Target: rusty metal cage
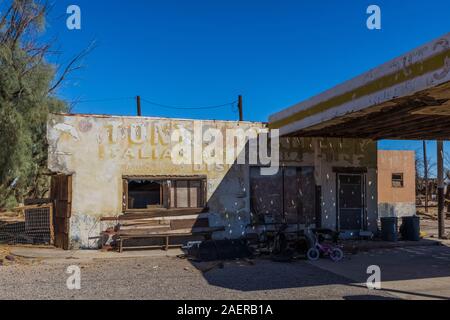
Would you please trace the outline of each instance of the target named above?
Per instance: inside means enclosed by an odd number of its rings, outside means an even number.
[[[54,245],[53,212],[53,204],[46,204],[42,204],[32,205],[15,208],[16,215],[12,215],[0,217],[0,243],[13,245],[18,244],[47,245]]]

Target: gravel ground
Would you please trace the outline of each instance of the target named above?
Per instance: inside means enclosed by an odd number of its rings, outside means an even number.
[[[190,261],[173,257],[148,257],[132,259],[96,260],[84,262],[70,259],[63,263],[48,262],[29,265],[17,264],[0,267],[0,299],[158,299],[162,300],[179,299],[343,299],[376,299],[393,297],[385,293],[352,286],[350,281],[343,277],[311,265],[304,260],[291,263],[278,263],[262,259],[254,260],[254,265],[244,261],[225,262],[222,268],[216,268],[206,272],[200,271],[212,264],[194,264]],[[68,290],[66,284],[67,277],[66,268],[70,265],[78,265],[81,269],[81,290]]]

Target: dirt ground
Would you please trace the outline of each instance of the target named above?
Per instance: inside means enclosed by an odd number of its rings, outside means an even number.
[[[14,265],[19,265],[17,264],[24,265],[28,265],[38,261],[36,261],[32,259],[25,259],[21,257],[19,257],[11,253],[11,247],[6,245],[1,245],[0,243],[0,267],[4,267]]]
[[[64,299],[137,300],[156,299],[160,300],[211,299],[236,300],[240,299],[261,300],[271,299],[296,300],[328,300],[395,299],[450,299],[450,247],[443,245],[432,246],[400,247],[366,251],[346,256],[343,261],[335,263],[326,258],[316,262],[300,260],[288,263],[284,262],[274,262],[267,258],[206,263],[198,263],[173,256],[162,256],[160,252],[155,252],[155,256],[120,258],[120,253],[115,255],[119,258],[97,259],[87,259],[68,256],[63,259],[37,260],[26,263],[16,263],[0,267],[0,299]],[[368,278],[367,268],[372,265],[378,265],[381,269],[382,290],[368,290],[365,283]],[[70,290],[66,284],[69,278],[68,267],[79,267],[81,286],[79,290]]]
[[[76,260],[68,260],[64,263],[38,263],[31,265],[18,264],[2,267],[0,274],[0,299],[162,299],[253,299],[257,300],[274,299],[342,299],[364,297],[371,299],[390,299],[394,297],[388,293],[371,291],[366,288],[352,286],[350,281],[346,278],[314,266],[305,261],[298,261],[290,263],[279,263],[264,259],[258,259],[250,263],[246,261],[228,261],[219,266],[204,264],[195,264],[188,260],[175,257],[147,257],[131,259],[97,260],[86,262],[80,262]],[[69,290],[66,284],[68,277],[67,268],[72,265],[79,266],[81,273],[81,290]]]
[[[61,251],[59,259],[48,259],[48,255],[55,256],[51,249],[41,249],[43,256],[31,258],[17,254],[17,247],[0,246],[0,299],[150,299],[253,299],[257,300],[274,299],[346,299],[419,299],[423,298],[440,299],[450,299],[450,243],[443,242],[444,245],[387,248],[362,251],[347,255],[343,262],[335,263],[322,259],[316,263],[300,260],[289,263],[274,262],[268,259],[243,260],[229,261],[221,263],[197,263],[158,251],[153,251],[142,254],[138,251],[121,254],[115,253],[93,253],[78,251],[71,253]],[[371,264],[380,265],[386,281],[385,290],[370,290],[365,287],[366,269]],[[70,290],[67,286],[69,265],[81,268],[81,290]],[[437,220],[421,219],[421,227],[429,239],[436,239],[437,231]],[[27,252],[28,247],[21,247],[20,252]],[[447,228],[450,228],[450,222],[447,218]],[[12,256],[12,260],[5,258]]]
[[[8,246],[4,245],[0,245],[0,266],[4,266],[10,264],[10,261],[5,258],[10,256],[10,249]]]
[[[420,223],[421,231],[425,233],[425,237],[434,238],[438,238],[438,229],[437,212],[437,208],[430,207],[428,213],[425,213],[424,208],[418,208],[418,215],[421,219]],[[445,228],[446,234],[450,237],[450,217],[447,217],[445,221]]]

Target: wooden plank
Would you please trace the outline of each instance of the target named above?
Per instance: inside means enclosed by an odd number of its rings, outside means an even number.
[[[185,233],[169,233],[171,234],[165,233],[155,234],[151,234],[143,235],[145,234],[139,235],[129,235],[125,234],[123,235],[119,235],[120,238],[118,239],[122,240],[137,239],[163,238],[167,236],[174,237],[180,237],[193,236],[196,234],[187,232]]]
[[[126,220],[120,223],[121,227],[146,227],[144,226],[151,227],[160,227],[166,225],[170,225],[170,221],[158,220]]]
[[[170,248],[178,248],[183,246],[179,244],[169,244],[168,247],[166,247],[161,245],[157,245],[139,246],[125,246],[119,247],[119,251],[120,253],[123,252],[124,249],[131,249],[135,250],[144,249],[163,249],[166,251]]]
[[[188,208],[166,209],[162,208],[160,209],[154,209],[148,210],[148,209],[136,211],[127,211],[124,215],[118,216],[119,220],[136,219],[142,219],[155,217],[178,216],[186,215],[199,214],[205,212],[205,208]]]
[[[122,211],[124,212],[127,210],[128,206],[128,180],[124,179],[122,181],[123,194],[122,197]]]
[[[142,222],[143,223],[151,221],[158,221],[162,222],[174,220],[179,219],[193,219],[208,218],[209,213],[195,213],[193,214],[173,215],[155,216],[147,214],[137,217],[136,216],[124,215],[113,217],[101,217],[99,221],[116,221],[121,224],[130,222],[133,223],[138,223]]]
[[[185,229],[173,230],[162,232],[155,232],[151,231],[147,232],[142,231],[140,232],[131,232],[127,230],[122,232],[121,230],[117,233],[120,237],[125,236],[138,236],[143,237],[154,236],[173,235],[180,234],[189,235],[199,233],[209,233],[217,231],[222,231],[226,228],[222,227],[211,227],[207,228],[199,228]]]
[[[122,177],[124,178],[122,179],[135,180],[186,180],[197,180],[206,179],[207,177],[208,176],[202,175],[186,175],[182,176],[178,175],[177,176],[171,175],[126,175]]]
[[[51,208],[52,206],[52,204],[39,204],[35,205],[21,206],[13,208],[13,210],[19,211],[22,210],[29,210],[36,209],[47,208]]]
[[[53,245],[54,245],[55,241],[55,233],[54,226],[53,209],[53,205],[51,205],[49,209],[49,214],[50,232],[50,244]]]
[[[67,178],[66,185],[67,183],[67,205],[66,218],[71,218],[72,212],[72,196],[73,198],[72,189],[72,182],[73,178],[72,175],[68,175]]]
[[[194,219],[178,220],[174,220],[170,221],[170,226],[172,230],[181,229],[194,228],[209,227],[209,219],[205,218],[201,219]]]
[[[164,233],[172,230],[168,227],[156,228],[157,227],[149,228],[148,227],[146,228],[122,228],[116,233],[121,234],[125,234],[123,233],[130,234],[134,234],[153,233]]]
[[[51,204],[53,202],[51,198],[41,198],[33,199],[35,198],[31,198],[29,199],[25,199],[24,201],[24,205],[26,206],[30,205],[45,204]]]

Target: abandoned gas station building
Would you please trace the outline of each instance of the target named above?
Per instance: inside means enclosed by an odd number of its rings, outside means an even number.
[[[376,232],[378,219],[377,162],[377,139],[413,139],[446,140],[450,134],[450,33],[442,37],[385,64],[308,100],[272,115],[268,123],[186,120],[157,118],[56,114],[50,116],[48,121],[49,169],[56,174],[53,179],[56,189],[56,216],[55,231],[56,243],[63,247],[93,248],[98,246],[98,237],[102,232],[125,216],[145,218],[147,222],[152,221],[154,232],[182,234],[189,230],[210,228],[214,239],[239,238],[275,223],[283,222],[296,227],[319,226],[353,234],[363,230]],[[181,127],[190,132],[200,125],[203,133],[212,128],[224,133],[228,129],[279,129],[280,135],[279,159],[280,169],[273,175],[261,174],[262,164],[237,163],[216,165],[194,164],[174,164],[170,151],[173,147],[171,131]],[[234,140],[223,139],[224,148],[234,145]],[[191,141],[207,149],[209,141]],[[124,225],[132,230],[139,229],[139,223]],[[247,148],[241,148],[231,156],[235,159]]]
[[[55,237],[66,237],[72,246],[97,247],[96,236],[106,229],[111,220],[101,218],[140,214],[152,219],[183,223],[180,221],[208,219],[208,224],[194,226],[201,229],[207,226],[224,228],[213,233],[215,238],[239,238],[245,235],[249,226],[261,221],[271,223],[285,221],[291,224],[312,225],[321,224],[325,227],[335,229],[338,222],[343,230],[376,229],[377,210],[376,189],[376,142],[364,139],[320,139],[289,137],[280,140],[280,168],[275,174],[265,175],[261,174],[260,166],[234,163],[230,165],[174,164],[171,157],[171,130],[181,127],[189,131],[201,124],[203,132],[214,127],[224,133],[226,129],[259,129],[267,126],[262,123],[182,120],[157,118],[92,116],[82,115],[51,115],[48,124],[48,135],[50,151],[49,168],[60,175],[55,178],[70,186],[60,187],[64,190],[69,190],[71,194],[63,198],[68,202],[56,201],[62,206],[70,204],[69,211]],[[337,186],[341,191],[340,221],[336,220],[337,196]],[[132,133],[137,128],[146,132],[145,139]]]

